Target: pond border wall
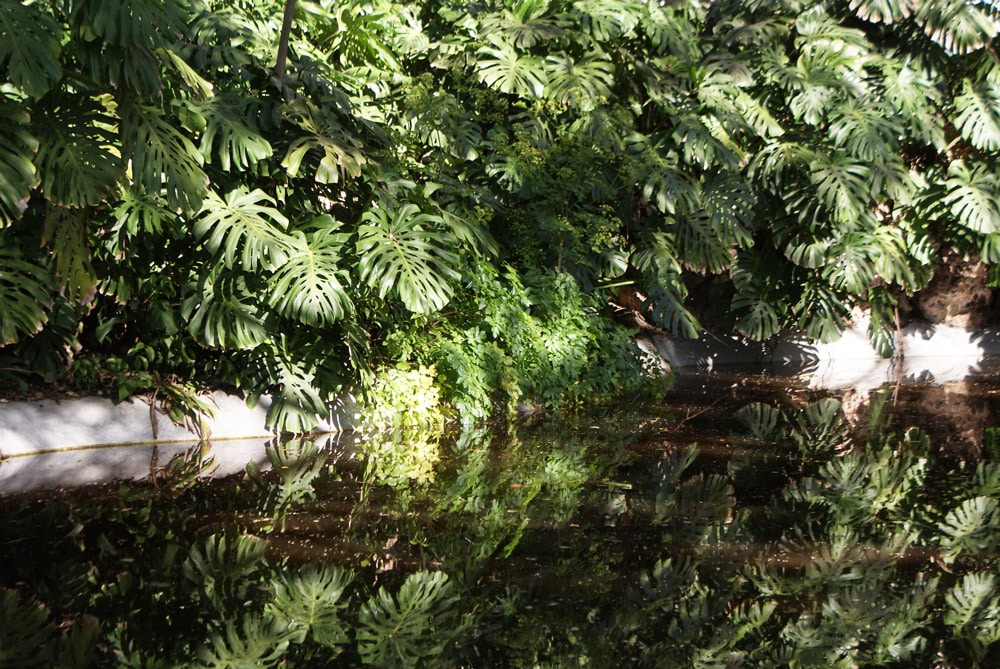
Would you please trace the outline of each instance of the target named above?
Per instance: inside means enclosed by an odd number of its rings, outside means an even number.
[[[55,400],[0,402],[0,477],[0,493],[60,485],[80,485],[110,478],[133,478],[148,474],[153,460],[163,463],[199,443],[199,436],[192,426],[178,425],[151,409],[149,402],[135,399],[117,403],[106,398],[85,397]],[[899,331],[901,357],[882,359],[870,345],[863,327],[848,329],[838,341],[819,345],[801,337],[787,336],[759,343],[736,337],[714,337],[707,334],[696,340],[680,340],[660,335],[639,337],[640,347],[678,373],[691,368],[709,369],[727,366],[762,369],[809,377],[811,387],[866,390],[904,378],[945,383],[964,378],[976,371],[987,355],[1000,355],[1000,330],[972,330],[917,322]],[[241,470],[237,461],[262,460],[266,440],[276,436],[264,426],[271,398],[265,397],[252,409],[239,397],[218,392],[209,396],[215,407],[206,435],[222,474]],[[353,429],[357,407],[349,398],[313,431],[315,435],[337,435]]]

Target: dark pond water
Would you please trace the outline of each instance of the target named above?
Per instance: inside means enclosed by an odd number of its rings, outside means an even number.
[[[718,373],[684,376],[665,397],[567,419],[536,416],[512,429],[414,430],[325,445],[296,441],[268,446],[269,467],[215,482],[204,477],[211,465],[196,452],[164,464],[153,481],[0,498],[0,666],[249,667],[1000,667],[1000,395],[996,378],[973,378],[948,386],[914,383],[840,395],[809,390],[795,379]]]

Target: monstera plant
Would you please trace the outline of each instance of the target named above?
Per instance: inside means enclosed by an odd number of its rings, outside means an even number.
[[[492,0],[480,3],[409,3],[380,0],[225,3],[212,0],[0,1],[0,354],[5,376],[86,379],[100,368],[117,370],[124,393],[174,379],[234,386],[251,398],[272,394],[271,424],[281,432],[309,430],[339,392],[365,389],[374,368],[398,363],[436,369],[446,399],[472,417],[524,396],[549,404],[627,386],[641,373],[639,355],[608,319],[607,300],[623,290],[641,295],[645,317],[680,336],[698,336],[705,305],[688,296],[694,285],[712,286],[717,323],[760,340],[789,328],[826,341],[838,337],[853,306],[871,309],[871,339],[886,355],[892,350],[897,300],[924,287],[943,258],[953,251],[994,264],[1000,257],[1000,212],[995,164],[1000,146],[1000,71],[993,56],[1000,15],[990,3],[954,0],[644,2],[639,0]],[[555,340],[573,347],[576,362],[569,364]],[[582,297],[569,299],[568,277]]]

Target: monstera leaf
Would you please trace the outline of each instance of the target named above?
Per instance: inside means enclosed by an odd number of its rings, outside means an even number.
[[[458,600],[453,584],[445,572],[418,572],[408,576],[395,597],[384,587],[363,605],[359,614],[357,636],[359,653],[366,664],[381,663],[391,658],[410,666],[429,660],[441,654],[456,630],[448,628],[454,624],[455,613],[454,608]]]
[[[329,215],[317,218],[313,224],[314,230],[308,237],[300,231],[295,238],[294,248],[288,259],[272,277],[269,303],[281,314],[310,325],[319,326],[332,323],[351,313],[353,306],[345,287],[349,277],[342,267],[342,251],[350,235],[336,231],[340,225]]]
[[[43,190],[49,201],[69,207],[97,206],[106,200],[116,189],[119,180],[124,174],[116,134],[110,129],[114,121],[104,105],[108,101],[78,96],[49,96],[34,125],[35,133],[39,139],[37,161]]]
[[[514,94],[529,98],[542,96],[545,86],[545,72],[541,59],[519,53],[512,43],[505,41],[499,37],[495,36],[491,38],[489,46],[483,46],[477,53],[477,75],[484,84],[500,92]]]
[[[37,182],[35,174],[34,154],[39,142],[26,130],[28,115],[17,105],[0,96],[0,228],[19,218],[27,206],[31,190]]]
[[[12,84],[35,98],[41,98],[60,78],[63,72],[59,62],[62,47],[62,29],[54,18],[42,10],[39,4],[32,3],[28,4],[12,0],[2,0],[0,4],[0,70],[5,70]]]
[[[198,656],[201,663],[193,666],[216,669],[255,669],[276,666],[282,661],[290,642],[290,632],[285,624],[272,618],[260,617],[251,614],[244,617],[238,626],[234,621],[226,621],[224,633],[212,632],[209,644],[199,649]]]
[[[352,572],[339,566],[312,564],[290,574],[282,574],[273,585],[273,598],[267,607],[269,614],[293,628],[298,627],[309,633],[316,642],[329,647],[337,647],[349,642],[348,630],[340,615],[351,603],[343,595],[355,576]]]
[[[0,247],[0,346],[18,341],[22,335],[31,335],[38,331],[47,320],[47,307],[52,303],[49,291],[52,284],[52,277],[46,269],[24,259],[17,249]]]
[[[45,665],[52,661],[45,656],[46,644],[52,636],[52,630],[47,626],[48,611],[43,605],[26,599],[15,590],[0,590],[0,667],[32,667]]]
[[[954,122],[964,138],[976,148],[985,151],[995,151],[1000,149],[1000,87],[991,82],[974,84],[966,78],[962,85],[962,92],[954,99],[954,107],[959,112]]]
[[[209,191],[194,227],[195,237],[205,240],[206,247],[214,253],[218,253],[227,268],[234,268],[238,257],[240,267],[248,272],[260,269],[273,269],[283,264],[293,249],[293,243],[285,230],[288,224],[287,218],[272,206],[275,200],[259,189],[251,191],[240,187],[221,197],[213,191]]]
[[[120,107],[124,160],[131,161],[133,178],[140,191],[155,196],[163,195],[170,207],[194,212],[201,207],[209,181],[207,176],[202,169],[203,157],[191,140],[170,122],[162,110],[151,105],[127,104]]]
[[[457,243],[453,233],[436,230],[442,223],[441,217],[423,213],[413,203],[407,203],[390,213],[379,207],[366,212],[361,219],[366,223],[359,227],[357,245],[362,280],[377,291],[381,298],[394,293],[411,312],[428,313],[443,308],[454,293],[453,281],[457,281],[461,275],[455,268],[459,257],[450,250]]]

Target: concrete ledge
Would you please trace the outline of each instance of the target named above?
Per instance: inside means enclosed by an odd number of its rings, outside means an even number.
[[[809,342],[805,337],[785,336],[759,343],[738,337],[715,337],[704,335],[696,340],[681,340],[668,337],[652,337],[643,342],[643,349],[660,357],[681,373],[686,368],[710,369],[730,365],[751,366],[808,376],[812,387],[833,389],[870,388],[900,379],[925,380],[943,383],[962,379],[978,370],[988,356],[1000,354],[1000,330],[972,330],[924,323],[912,324],[902,329],[900,357],[889,359],[882,358],[869,343],[864,322],[857,327],[847,330],[839,340],[826,344]]]
[[[156,417],[157,428],[155,437],[150,405],[140,400],[130,400],[115,404],[107,398],[88,398],[0,403],[0,456],[11,457],[35,453],[109,445],[182,442],[197,441],[199,436],[193,429],[175,424],[161,414]],[[214,441],[220,440],[274,437],[273,433],[266,428],[266,416],[271,400],[265,397],[252,409],[240,398],[218,392],[209,397],[215,408],[215,418],[208,422],[208,438]],[[346,402],[341,411],[333,413],[315,429],[317,433],[339,432],[352,429],[354,404]]]

